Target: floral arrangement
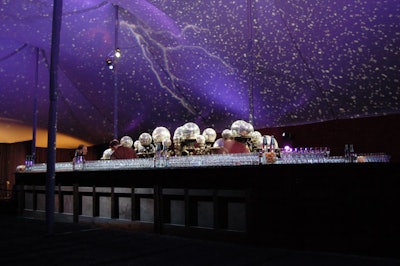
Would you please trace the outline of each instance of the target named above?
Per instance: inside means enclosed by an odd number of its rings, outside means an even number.
[[[277,159],[277,154],[275,152],[271,151],[265,153],[266,163],[268,164],[272,164],[276,162],[278,158]]]

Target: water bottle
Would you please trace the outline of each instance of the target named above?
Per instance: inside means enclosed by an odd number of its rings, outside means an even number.
[[[74,157],[73,164],[73,170],[75,171],[84,170],[85,166],[85,161],[84,156],[80,155],[78,155]]]
[[[344,153],[344,159],[345,163],[348,163],[350,160],[349,145],[347,144],[345,144]]]
[[[274,135],[271,135],[270,146],[270,150],[271,152],[275,152],[275,140]]]
[[[349,161],[352,162],[356,162],[357,155],[356,154],[354,149],[354,145],[352,144],[350,144],[349,147]]]

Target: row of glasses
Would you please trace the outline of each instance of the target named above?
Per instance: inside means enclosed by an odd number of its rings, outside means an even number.
[[[27,171],[31,170],[31,169],[34,164],[34,156],[32,155],[27,155],[25,161],[25,168]]]
[[[240,153],[238,154],[219,154],[207,155],[185,156],[176,156],[165,158],[166,161],[163,167],[179,168],[180,167],[198,167],[256,165],[260,163],[259,153]],[[341,163],[345,162],[343,156],[330,156],[330,151],[329,147],[298,147],[294,148],[284,148],[280,149],[280,158],[277,163],[286,164]],[[137,159],[114,160],[104,160],[86,161],[84,169],[80,170],[87,170],[91,171],[113,169],[143,169],[156,167],[153,158],[135,158]],[[385,153],[359,153],[357,157],[357,162],[390,162],[390,156]],[[70,171],[74,170],[72,162],[61,162],[56,164],[56,171]],[[36,164],[29,165],[29,170],[37,172],[46,171],[46,164]],[[30,164],[30,162],[25,163]]]
[[[168,167],[176,168],[183,167],[198,167],[202,165],[202,161],[200,158],[201,156],[199,155],[197,156],[174,156],[169,158],[168,163]]]
[[[259,162],[258,153],[238,153],[236,154],[219,154],[205,155],[185,156],[181,156],[171,157],[169,160],[168,167],[196,167],[219,166],[229,166],[252,165],[257,165]]]
[[[330,154],[330,147],[298,147],[292,148],[288,147],[280,148],[280,163],[294,164],[315,163],[325,163],[329,160]]]
[[[79,170],[82,170],[95,171],[111,169],[139,169],[152,168],[154,167],[153,158],[137,158],[135,159],[129,159],[107,160],[100,160],[86,161],[84,166],[85,167]],[[72,169],[73,171],[72,165],[70,162],[70,169]]]
[[[358,153],[357,156],[357,162],[374,162],[385,163],[389,163],[391,158],[391,156],[387,154],[382,152],[377,152],[379,153]]]
[[[230,165],[236,166],[243,165],[258,165],[259,163],[259,157],[258,153],[254,153],[256,152],[252,153],[243,153],[229,154],[225,154],[227,158],[228,162],[230,162]]]

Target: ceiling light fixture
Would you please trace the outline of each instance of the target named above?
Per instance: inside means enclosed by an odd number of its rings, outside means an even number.
[[[121,55],[121,51],[118,47],[117,49],[116,47],[115,52],[114,54],[116,58],[120,58],[122,54]]]
[[[112,70],[113,69],[114,69],[113,61],[109,58],[107,58],[106,61],[106,63],[108,67],[108,69]]]
[[[106,62],[107,65],[110,70],[113,70],[117,61],[122,55],[120,48],[116,48],[116,49],[110,52],[107,57]]]

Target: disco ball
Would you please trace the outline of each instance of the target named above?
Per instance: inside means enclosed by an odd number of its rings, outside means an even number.
[[[233,137],[233,135],[232,130],[228,129],[224,129],[221,134],[222,138],[225,139],[229,139]]]
[[[114,151],[110,148],[109,148],[107,149],[103,152],[103,153],[102,157],[99,159],[103,160],[107,160],[110,159],[113,152]]]
[[[150,134],[148,133],[142,133],[139,137],[139,141],[142,146],[147,146],[151,145],[153,139],[152,138]]]
[[[217,139],[214,143],[213,146],[213,147],[217,148],[218,147],[224,147],[224,139],[222,138]]]
[[[201,135],[197,135],[196,138],[196,142],[199,144],[205,144],[206,140],[205,136]]]
[[[255,147],[260,148],[262,147],[263,142],[263,138],[262,134],[258,131],[255,131],[251,133],[250,134],[251,141]]]
[[[217,134],[215,130],[212,128],[208,128],[204,129],[204,130],[202,134],[205,138],[205,141],[208,142],[214,142],[216,138]]]
[[[164,144],[165,148],[169,148],[172,144],[172,142],[170,138],[167,139],[163,141],[163,146]]]
[[[120,141],[120,144],[123,146],[131,148],[133,144],[133,140],[132,139],[130,136],[123,136]]]
[[[189,122],[183,125],[183,139],[186,140],[195,140],[198,134],[199,136],[200,134],[200,129],[198,125],[192,122]]]
[[[168,139],[172,138],[171,137],[170,132],[167,128],[161,126],[156,128],[155,128],[152,133],[152,136],[154,143],[162,143]]]
[[[183,140],[183,132],[184,128],[185,127],[181,126],[177,128],[174,133],[173,137],[174,143],[175,143],[179,142]]]
[[[140,143],[139,139],[138,141],[137,139],[135,142],[134,140],[133,148],[134,146],[135,150],[138,150]]]
[[[234,137],[250,138],[250,132],[251,134],[254,130],[253,126],[249,123],[243,120],[236,120],[231,126],[231,128],[233,136]]]

